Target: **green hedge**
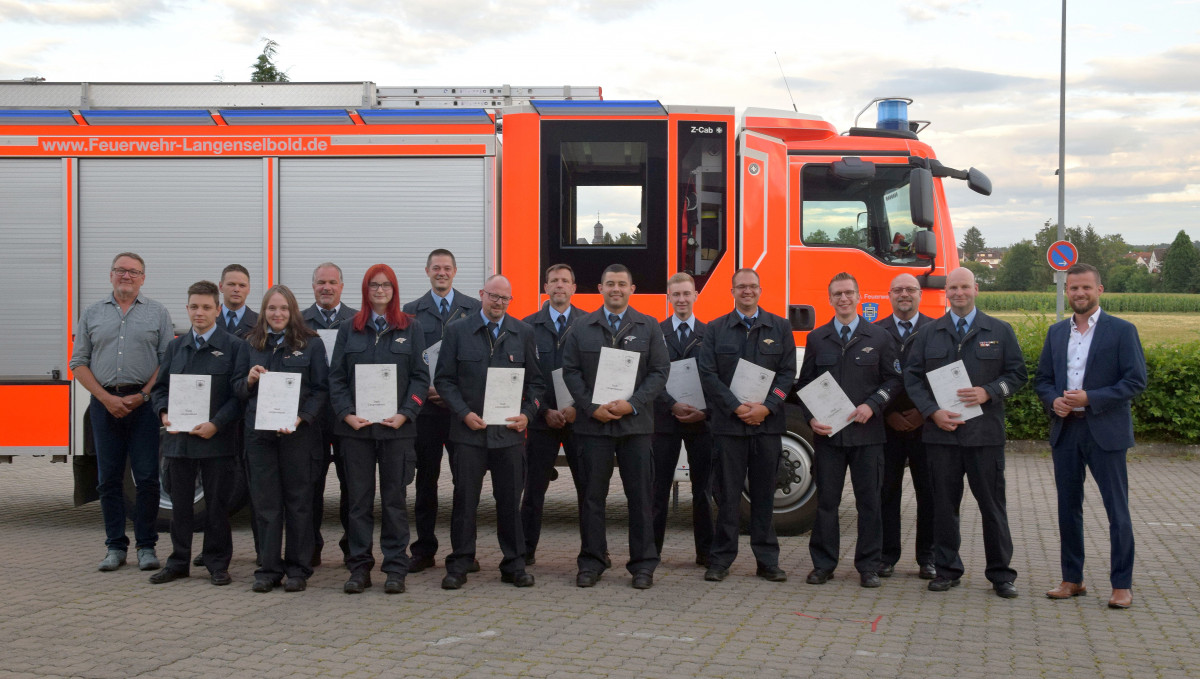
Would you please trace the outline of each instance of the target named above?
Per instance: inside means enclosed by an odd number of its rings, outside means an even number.
[[[1131,312],[1158,312],[1163,313],[1200,312],[1200,294],[1132,293],[1105,293],[1103,297],[1103,309],[1114,313]],[[980,307],[989,311],[1043,311],[1054,312],[1056,305],[1055,292],[1014,292],[986,291],[979,293],[978,302]]]
[[[1135,437],[1140,442],[1164,442],[1186,444],[1200,444],[1200,341],[1185,344],[1145,346],[1148,377],[1147,390],[1133,402]],[[1013,325],[1026,360],[1030,383],[1006,402],[1007,436],[1011,439],[1046,440],[1049,432],[1049,419],[1032,386],[1039,358],[1050,320],[1043,316],[1027,316]],[[1105,294],[1105,309],[1110,308],[1109,295]]]

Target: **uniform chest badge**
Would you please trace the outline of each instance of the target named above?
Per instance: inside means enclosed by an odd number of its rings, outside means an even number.
[[[630,335],[625,337],[622,340],[623,343],[627,343],[637,338],[633,335]]]
[[[394,340],[397,343],[402,343],[406,341],[406,338],[402,337],[399,337]]]
[[[292,356],[295,357],[301,356],[303,355],[303,351],[299,350],[297,350],[292,352]]]
[[[990,347],[999,344],[999,340],[992,340],[988,341],[982,341],[978,342],[978,346],[982,348]]]
[[[862,348],[862,353],[870,353],[874,348],[875,347],[867,346],[866,347]]]
[[[768,338],[763,340],[764,345],[765,344],[770,345],[775,343],[773,339]]]
[[[215,357],[223,356],[223,352],[215,350],[211,352],[211,355]]]
[[[902,372],[900,360],[895,358],[894,362],[894,366],[895,372],[899,373]]]

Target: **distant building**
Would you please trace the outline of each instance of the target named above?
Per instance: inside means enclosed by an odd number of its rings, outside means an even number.
[[[1150,251],[1138,252],[1129,253],[1126,257],[1132,260],[1137,265],[1147,269],[1148,273],[1160,273],[1162,264],[1166,252],[1166,248],[1158,248]]]
[[[599,213],[598,216],[598,220],[594,226],[594,236],[591,244],[603,244],[604,225],[599,220]]]

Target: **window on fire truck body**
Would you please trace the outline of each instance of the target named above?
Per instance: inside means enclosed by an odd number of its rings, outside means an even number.
[[[565,247],[626,246],[641,249],[645,248],[644,220],[647,147],[644,142],[624,141],[571,141],[560,144],[560,152],[564,203],[560,245]]]
[[[862,250],[890,265],[912,265],[918,261],[912,250],[913,235],[919,228],[911,222],[909,200],[908,167],[904,165],[891,166],[879,164],[874,179],[845,180],[834,177],[828,165],[807,165],[802,172],[801,241],[808,246],[850,247]]]

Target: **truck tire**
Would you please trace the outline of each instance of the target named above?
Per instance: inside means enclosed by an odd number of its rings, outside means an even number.
[[[799,535],[810,531],[815,521],[817,505],[816,489],[812,472],[814,456],[812,441],[813,435],[798,406],[788,403],[785,407],[787,431],[782,437],[782,456],[778,472],[774,506],[774,524],[777,535]],[[741,515],[746,520],[749,515],[749,500],[745,489],[741,499]]]
[[[168,531],[174,508],[168,492],[167,481],[160,457],[159,477],[160,483],[160,496],[157,523],[158,531]],[[198,528],[204,525],[207,510],[200,478],[198,475],[193,497],[193,504],[194,524]],[[127,465],[125,479],[124,492],[128,516],[132,517],[135,505],[136,495],[136,488],[131,472]]]

